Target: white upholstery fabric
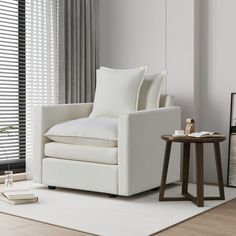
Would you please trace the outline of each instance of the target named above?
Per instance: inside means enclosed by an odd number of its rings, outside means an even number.
[[[145,78],[142,84],[140,91],[139,99],[139,103],[138,110],[143,110],[154,109],[159,107],[160,99],[160,97],[163,85],[166,78],[167,73],[166,71],[162,71],[164,72],[153,74],[146,74]]]
[[[91,112],[93,105],[92,103],[81,103],[79,104],[68,104],[48,106],[44,106],[36,109],[34,114],[36,122],[34,123],[39,124],[34,128],[33,151],[33,158],[34,156],[33,165],[33,177],[36,182],[42,182],[42,159],[44,155],[44,145],[50,140],[43,135],[47,130],[56,124],[66,121],[80,118],[84,117],[88,117]]]
[[[174,96],[172,95],[166,95],[162,94],[160,97],[160,107],[169,107],[174,106]]]
[[[118,128],[119,126],[118,135],[119,133],[118,140],[119,144],[118,151],[118,165],[119,169],[118,174],[118,184],[119,194],[129,196],[155,187],[160,185],[163,161],[164,158],[165,142],[159,137],[163,134],[172,134],[176,129],[180,129],[181,125],[181,112],[179,107],[171,107],[169,108],[162,108],[146,111],[147,110],[135,112],[125,115],[119,116]],[[170,165],[168,173],[168,182],[178,181],[180,177],[180,145],[173,145],[171,152],[173,156]]]
[[[117,140],[109,140],[92,138],[78,137],[63,136],[51,135],[47,135],[48,138],[56,142],[68,144],[81,145],[89,146],[102,147],[117,147],[118,144]]]
[[[85,145],[105,147],[117,147],[118,129],[118,123],[117,118],[98,117],[92,118],[86,118],[88,117],[79,119],[72,120],[57,124],[48,130],[48,131],[45,135],[50,139],[57,142],[72,144]]]
[[[100,147],[86,146],[67,144],[54,142],[50,142],[45,145],[45,156],[50,157],[63,159],[68,160],[83,161],[88,162],[99,163],[116,165],[118,161],[116,160],[118,159],[117,154],[117,148],[108,148]]]
[[[136,111],[138,106],[138,99],[141,86],[147,70],[146,66],[127,70],[118,70],[101,67],[100,70],[97,70],[97,84],[93,109],[92,114],[91,112],[90,117],[96,117],[100,116],[109,117],[117,117],[121,114],[124,114],[132,111]]]
[[[162,168],[164,155],[165,143],[160,137],[163,134],[173,133],[175,129],[181,129],[181,112],[179,107],[158,108],[158,109],[139,111],[123,115],[118,118],[118,164],[116,165],[67,160],[58,158],[45,158],[44,151],[45,145],[50,140],[42,135],[54,125],[64,121],[89,116],[92,108],[92,104],[68,104],[66,105],[60,105],[43,107],[40,111],[38,126],[34,133],[35,134],[34,143],[34,164],[35,168],[34,175],[34,180],[47,185],[96,191],[128,196],[160,186]],[[178,181],[180,177],[180,144],[172,145],[171,158],[167,181],[168,183]],[[163,96],[163,104],[165,104],[165,99],[171,96]]]
[[[117,178],[118,170],[117,165],[110,165],[93,163],[76,161],[51,158],[44,158],[42,161],[43,166],[42,169],[42,184],[49,185],[74,189],[87,190],[114,194],[118,194]]]

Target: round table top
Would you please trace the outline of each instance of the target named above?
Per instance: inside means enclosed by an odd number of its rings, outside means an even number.
[[[191,143],[209,143],[222,142],[227,138],[223,135],[212,136],[206,137],[198,137],[200,138],[185,136],[180,136],[166,135],[162,135],[161,138],[166,141],[173,142]]]

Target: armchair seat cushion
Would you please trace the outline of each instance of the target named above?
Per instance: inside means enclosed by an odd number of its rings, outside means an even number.
[[[83,145],[103,147],[117,147],[118,143],[118,118],[98,117],[94,118],[82,118],[68,121],[57,124],[48,130],[48,131],[45,135],[50,139],[56,142],[71,144]]]
[[[86,146],[80,145],[66,144],[55,142],[51,142],[46,144],[45,145],[45,156],[55,158],[67,160],[71,160],[89,162],[104,164],[117,165],[118,161],[118,159],[117,148],[105,147]]]

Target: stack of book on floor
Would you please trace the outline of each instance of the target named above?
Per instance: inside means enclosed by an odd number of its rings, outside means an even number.
[[[38,197],[35,194],[28,190],[6,190],[1,192],[0,193],[0,200],[2,200],[15,205],[20,204],[33,203],[38,201]]]

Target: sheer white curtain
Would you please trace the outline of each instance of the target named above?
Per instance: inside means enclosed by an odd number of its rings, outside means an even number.
[[[36,125],[34,121],[34,111],[36,107],[43,105],[55,104],[58,100],[58,0],[26,0],[26,5],[27,9],[26,14],[26,170],[29,177],[32,177],[32,146],[33,130]]]

